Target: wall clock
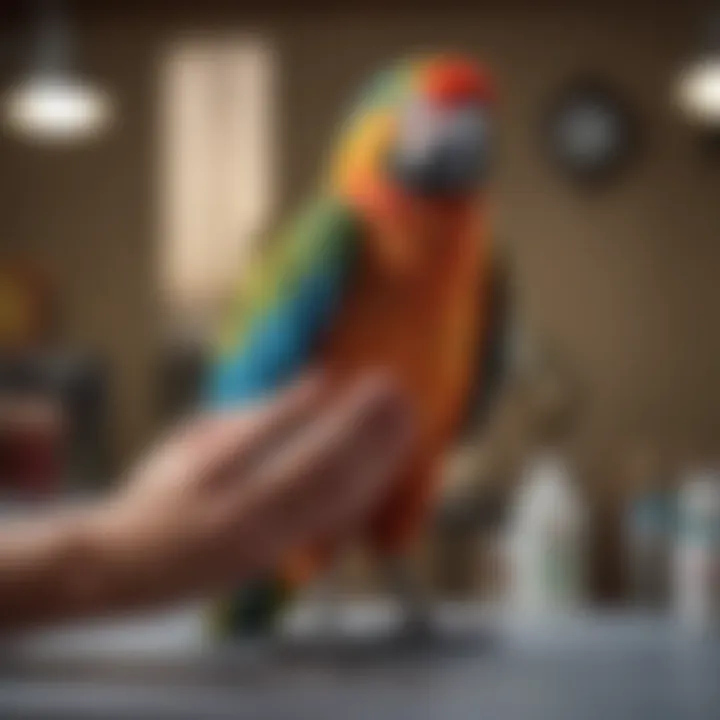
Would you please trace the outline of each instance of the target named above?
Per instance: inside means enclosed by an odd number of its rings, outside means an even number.
[[[632,110],[621,94],[605,82],[592,78],[579,78],[567,84],[552,101],[543,126],[544,145],[553,164],[565,174],[578,181],[587,182],[611,181],[627,168],[637,151],[639,143],[637,121]]]

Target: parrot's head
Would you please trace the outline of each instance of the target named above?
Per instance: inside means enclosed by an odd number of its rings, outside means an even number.
[[[493,100],[492,84],[488,74],[479,64],[465,57],[439,55],[424,59],[403,62],[377,77],[344,128],[333,169],[334,183],[342,189],[349,189],[382,178],[412,194],[427,197],[469,196],[477,192],[485,182],[488,168],[490,117]]]

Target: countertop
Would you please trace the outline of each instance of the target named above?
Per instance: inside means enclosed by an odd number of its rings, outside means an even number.
[[[414,644],[399,639],[395,614],[386,605],[365,603],[342,607],[331,641],[318,641],[317,613],[307,608],[291,621],[282,638],[271,645],[217,646],[204,633],[201,607],[193,607],[147,617],[96,623],[32,635],[4,644],[0,669],[0,718],[203,718],[296,718],[344,720],[393,718],[492,719],[612,720],[649,718],[716,719],[720,717],[720,645],[719,638],[681,628],[665,617],[625,613],[590,614],[522,622],[469,605],[445,605],[437,609],[435,638]]]

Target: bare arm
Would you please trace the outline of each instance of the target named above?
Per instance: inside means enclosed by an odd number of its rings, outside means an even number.
[[[318,380],[287,392],[271,404],[245,412],[204,417],[192,421],[161,443],[132,473],[125,489],[108,501],[34,520],[0,525],[0,628],[5,631],[30,625],[133,609],[216,592],[275,564],[291,548],[327,533],[350,532],[368,509],[387,491],[387,483],[408,445],[411,424],[403,401],[386,380],[367,378],[341,396],[328,401]]]

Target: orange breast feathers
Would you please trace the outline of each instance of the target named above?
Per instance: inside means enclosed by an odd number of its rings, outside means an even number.
[[[484,335],[484,314],[482,300],[486,283],[487,253],[480,213],[466,206],[429,205],[418,202],[400,212],[379,212],[376,206],[362,208],[368,235],[357,274],[323,353],[323,365],[341,382],[368,368],[382,368],[395,375],[412,401],[417,423],[417,451],[400,479],[392,503],[401,517],[396,521],[390,518],[381,532],[390,545],[401,543],[421,525],[435,484],[437,463],[454,438],[455,432],[465,413],[470,387],[478,368],[479,339]]]

